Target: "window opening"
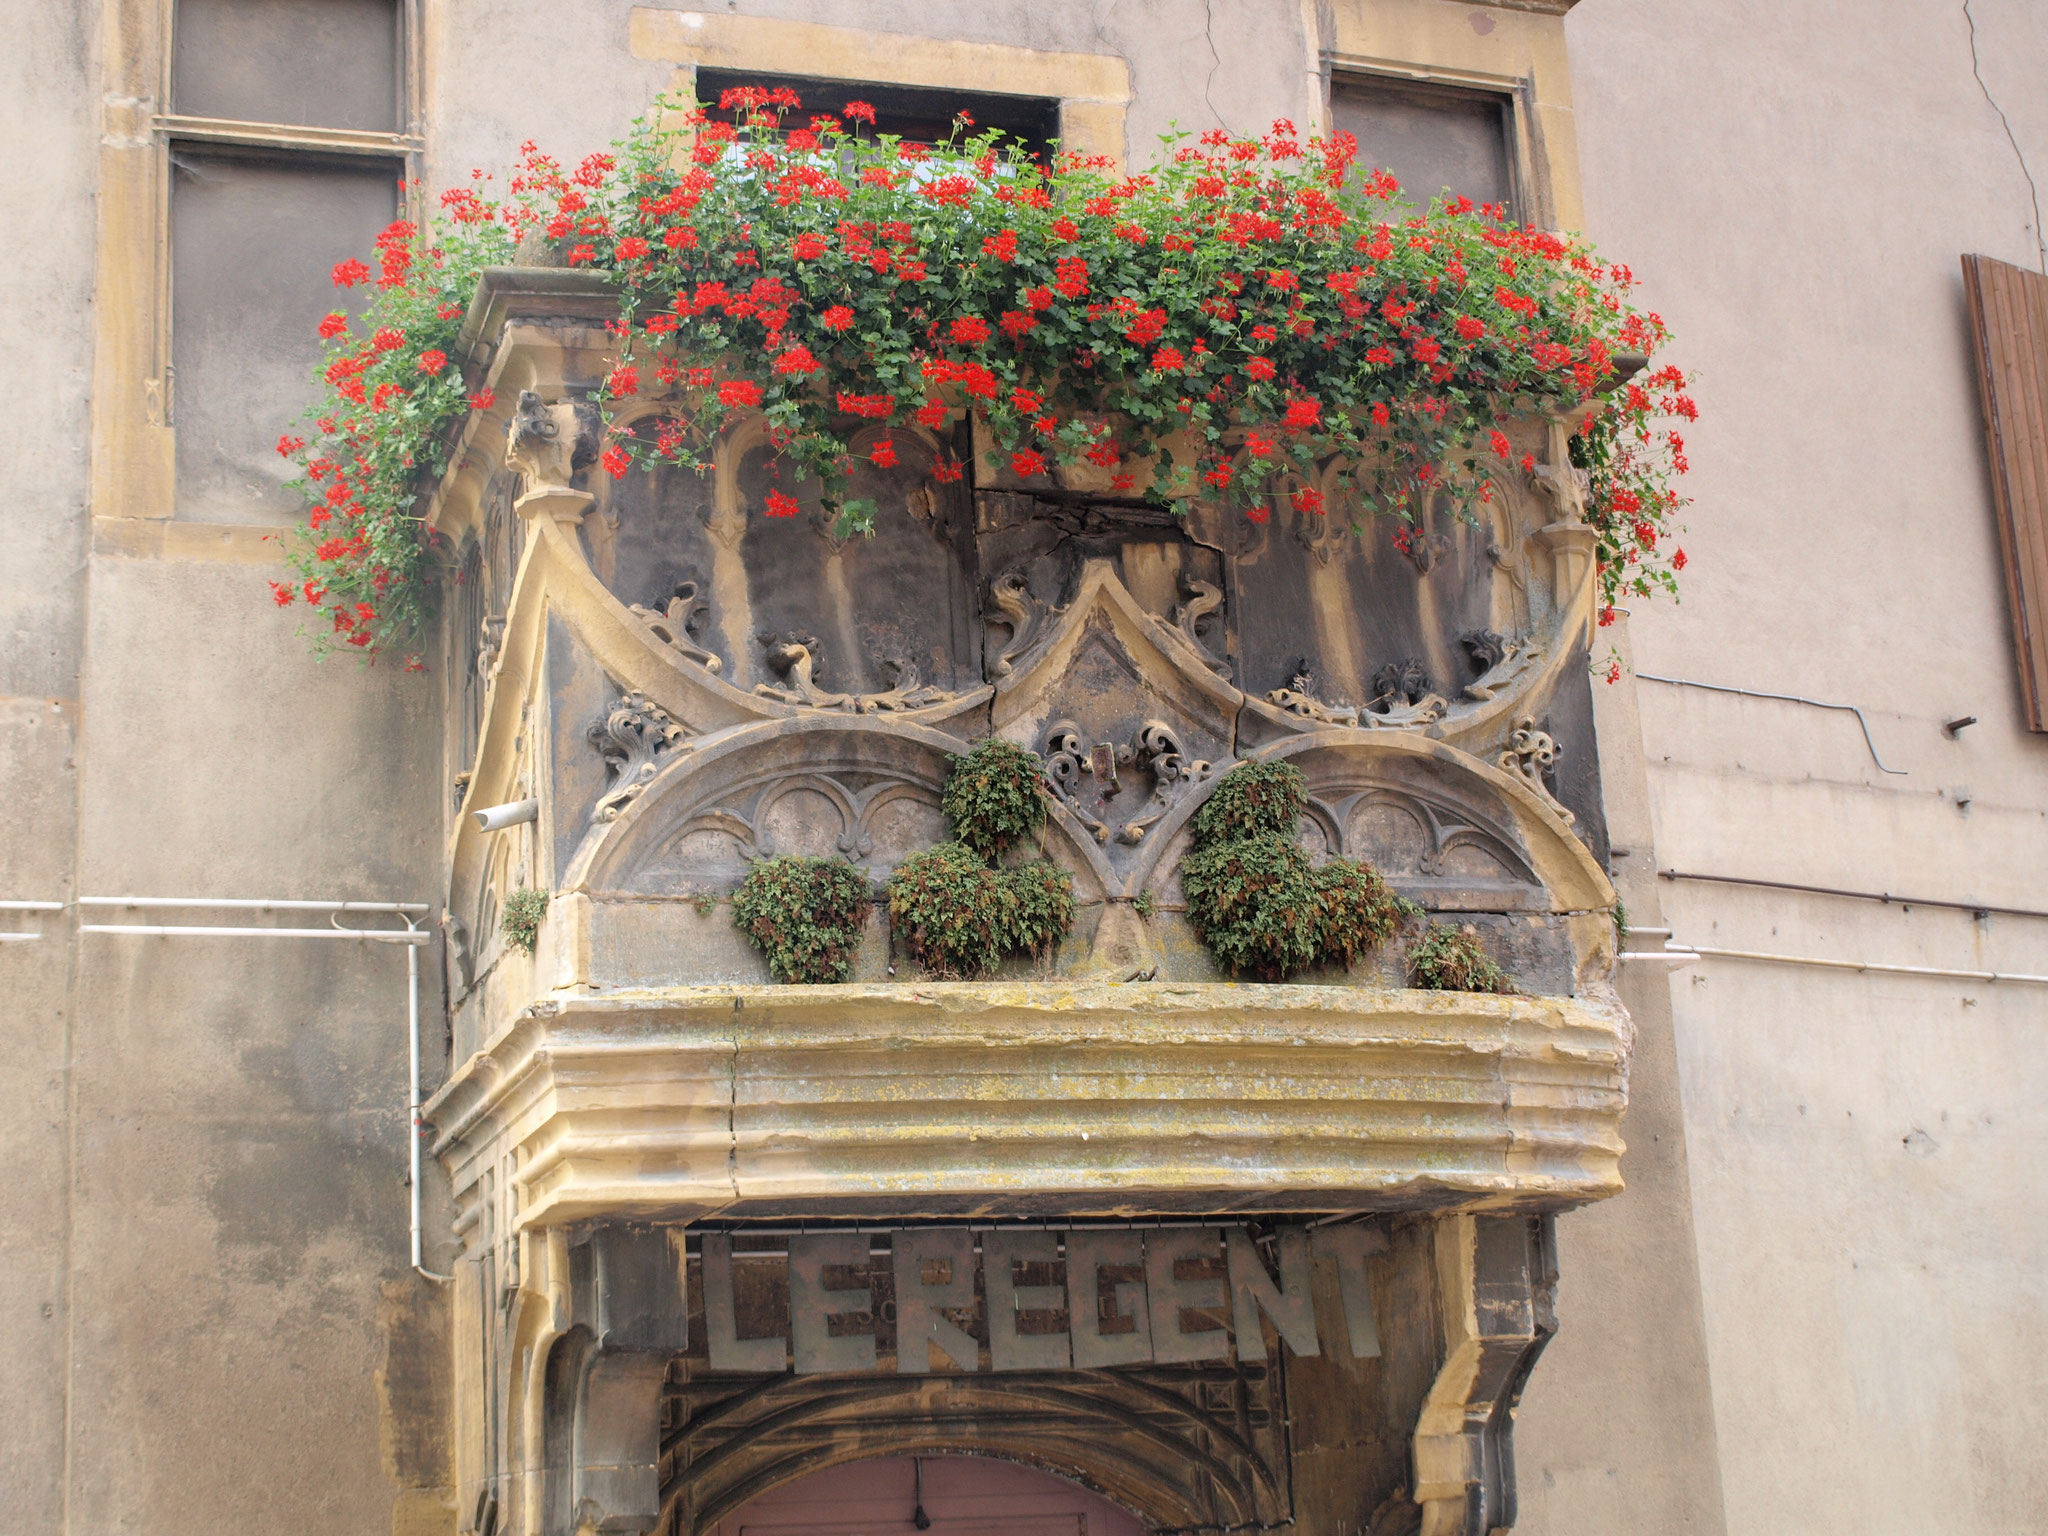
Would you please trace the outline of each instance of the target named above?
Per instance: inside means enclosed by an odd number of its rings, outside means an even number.
[[[176,0],[169,64],[170,115],[157,119],[166,150],[167,262],[163,277],[165,416],[175,435],[177,514],[214,522],[275,522],[298,510],[283,482],[294,472],[273,447],[311,398],[316,325],[329,310],[359,311],[368,295],[331,286],[333,264],[366,253],[378,232],[400,214],[410,154],[407,52],[411,0]]]
[[[1516,215],[1510,100],[1498,93],[1350,75],[1332,81],[1329,118],[1334,128],[1356,136],[1362,175],[1383,168],[1398,180],[1409,200],[1422,207],[1438,196],[1464,196],[1479,204],[1499,204]]]
[[[1058,135],[1059,103],[1047,98],[907,87],[874,82],[704,69],[697,74],[697,94],[712,119],[732,123],[741,114],[717,107],[723,92],[738,86],[793,89],[803,106],[784,118],[787,128],[806,127],[812,115],[839,114],[847,101],[864,101],[875,108],[876,119],[870,131],[920,143],[940,144],[952,136],[955,116],[964,110],[974,119],[970,134],[993,128],[1018,141],[1034,158],[1045,159]]]

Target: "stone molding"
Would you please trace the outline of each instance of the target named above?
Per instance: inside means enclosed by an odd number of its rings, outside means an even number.
[[[1629,1033],[1627,1017],[1609,998],[1504,997],[1299,985],[915,982],[844,986],[686,987],[554,1000],[533,1006],[456,1072],[426,1107],[460,1207],[473,1208],[485,1170],[514,1167],[511,1210],[496,1237],[595,1218],[674,1221],[776,1213],[1143,1215],[1148,1213],[1440,1209],[1555,1211],[1619,1192]]]

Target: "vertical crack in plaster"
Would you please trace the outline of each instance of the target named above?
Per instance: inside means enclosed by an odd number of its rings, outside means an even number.
[[[728,1173],[736,1203],[741,1196],[737,1173],[737,1086],[740,1045],[738,1034],[738,1016],[744,1005],[743,999],[735,997],[729,1073],[730,1092],[728,1110]]]
[[[2037,248],[2037,265],[2044,275],[2048,275],[2048,243],[2043,240],[2040,203],[2038,188],[2006,113],[1992,95],[1982,75],[1975,20],[1971,8],[1972,0],[1963,0],[1962,10],[1968,27],[1973,74],[1987,102],[1999,118],[2006,136],[2028,186],[2033,212],[2032,230]]]
[[[1214,36],[1214,0],[1205,0],[1205,27],[1204,40],[1212,56],[1212,66],[1204,82],[1204,99],[1218,127],[1228,129],[1220,111],[1216,106],[1211,93],[1215,76],[1221,66],[1220,53],[1216,46]]]

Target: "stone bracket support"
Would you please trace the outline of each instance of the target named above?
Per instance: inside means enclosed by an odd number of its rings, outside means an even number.
[[[1440,1219],[1435,1236],[1444,1359],[1419,1419],[1414,1439],[1415,1499],[1424,1506],[1420,1536],[1484,1536],[1513,1527],[1517,1512],[1512,1440],[1514,1410],[1536,1359],[1556,1329],[1554,1217],[1546,1216],[1494,1217],[1459,1215]]]

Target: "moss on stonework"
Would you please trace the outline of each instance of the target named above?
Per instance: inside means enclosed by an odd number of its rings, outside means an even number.
[[[1410,981],[1414,987],[1429,990],[1508,994],[1519,991],[1513,980],[1489,955],[1474,931],[1433,923],[1410,957]]]
[[[842,859],[789,856],[755,861],[733,897],[734,923],[766,956],[771,974],[778,982],[839,983],[849,979],[862,928],[873,905],[867,876],[860,868]]]
[[[1319,965],[1349,966],[1386,942],[1417,909],[1397,896],[1369,863],[1334,857],[1317,866],[1298,842],[1297,821],[1307,802],[1305,780],[1291,764],[1247,763],[1225,775],[1190,821],[1192,847],[1180,866],[1188,916],[1199,937],[1227,970],[1274,982]]]

